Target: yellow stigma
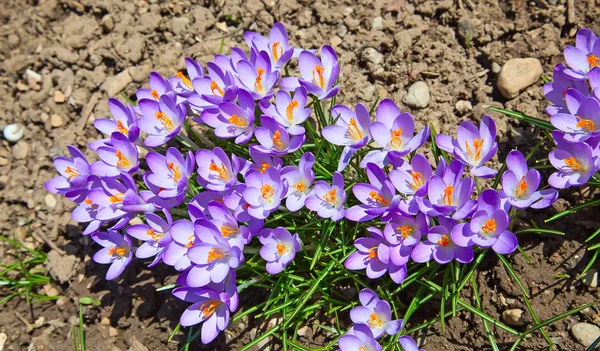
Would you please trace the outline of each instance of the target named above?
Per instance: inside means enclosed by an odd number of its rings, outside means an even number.
[[[262,161],[261,166],[259,169],[262,174],[264,174],[267,170],[268,169],[271,167],[270,164],[266,163],[267,162],[263,162]]]
[[[177,72],[177,74],[175,76],[181,80],[186,87],[193,90],[194,89],[194,85],[192,83],[183,73],[184,72]]]
[[[408,225],[404,225],[404,226],[397,227],[396,229],[400,231],[403,238],[405,238],[412,234],[414,230],[413,227],[412,227]]]
[[[482,225],[481,229],[485,234],[489,234],[495,232],[496,230],[496,221],[493,217],[492,219],[487,220],[483,226]]]
[[[270,199],[274,194],[274,189],[268,184],[264,184],[260,189],[263,199]]]
[[[131,166],[131,164],[129,160],[127,158],[120,150],[116,150],[115,156],[117,157],[117,166],[120,167],[127,167]]]
[[[390,145],[395,149],[399,149],[402,144],[401,136],[403,132],[403,130],[399,128],[397,129],[392,130]]]
[[[236,228],[228,225],[222,225],[220,229],[221,233],[223,238],[226,238],[232,235],[233,234],[237,234],[237,232],[238,232]]]
[[[275,130],[275,131],[272,137],[272,141],[274,146],[277,150],[281,151],[285,150],[285,146],[284,143],[280,140],[281,136],[281,132],[279,130]]]
[[[348,123],[348,135],[352,140],[356,141],[360,141],[363,137],[363,135],[361,131],[356,123],[356,119],[352,117]]]
[[[288,251],[285,245],[281,243],[277,243],[276,247],[277,249],[278,254],[281,255],[285,252]]]
[[[116,130],[121,133],[127,136],[128,134],[128,130],[120,120],[118,121],[117,122],[117,126]]]
[[[318,86],[322,89],[324,89],[325,81],[324,83],[323,73],[325,70],[325,68],[321,66],[317,65],[316,65],[312,72],[312,76],[313,80],[317,86]]]
[[[445,247],[451,243],[451,241],[448,235],[444,234],[443,233],[442,238],[438,239],[437,244]]]
[[[299,192],[304,193],[306,189],[304,182],[300,181],[299,180],[295,186],[294,184],[294,188],[298,190]]]
[[[413,170],[409,170],[409,172],[413,180],[413,182],[408,184],[415,190],[418,190],[420,187],[424,185],[425,181],[424,176],[419,172],[414,172]]]
[[[113,256],[115,255],[119,257],[119,258],[123,258],[127,253],[128,251],[126,247],[110,247],[109,250],[109,255]]]
[[[288,105],[286,109],[286,115],[288,120],[291,121],[293,120],[293,110],[299,106],[299,104],[297,100],[292,100]]]
[[[73,167],[67,166],[64,171],[64,172],[68,174],[68,178],[71,179],[75,177],[80,175],[80,174],[77,170],[77,169]]]
[[[325,194],[324,198],[327,202],[332,203],[332,204],[337,203],[337,198],[336,194],[337,192],[337,188],[333,188]]]
[[[228,119],[228,122],[239,127],[246,127],[247,120],[245,118],[241,118],[234,114]]]
[[[576,116],[577,120],[576,127],[590,131],[588,132],[593,132],[595,129],[595,124],[592,120],[586,119],[584,119],[578,116]]]
[[[195,237],[196,236],[192,235],[188,237],[188,243],[183,247],[186,248],[190,248],[194,245]]]
[[[166,116],[167,115],[163,112],[157,112],[154,114],[156,119],[161,122],[165,129],[169,130],[173,130],[174,128],[174,126],[170,118]]]
[[[450,185],[449,185],[444,189],[443,204],[448,206],[452,206],[453,202],[453,195],[454,187]]]
[[[591,68],[596,67],[600,66],[600,60],[598,56],[591,54],[587,56],[586,61],[589,65],[589,69],[593,69]]]
[[[278,61],[281,56],[283,53],[284,51],[282,46],[281,48],[280,42],[274,42],[272,45],[272,53],[274,60],[274,61]]]
[[[582,169],[582,167],[580,163],[573,157],[571,155],[571,157],[563,159],[566,165],[574,171],[577,171]]]
[[[162,233],[156,233],[154,229],[150,229],[145,233],[148,235],[152,238],[153,241],[158,241],[164,237],[164,234]]]
[[[212,248],[209,252],[207,258],[207,262],[209,262],[209,263],[217,259],[223,258],[224,256],[224,254],[220,249],[216,248]]]
[[[207,319],[208,318],[215,312],[217,307],[219,306],[220,302],[219,300],[212,300],[201,304],[199,308],[202,314],[203,319]]]
[[[380,194],[375,191],[371,191],[369,194],[369,197],[381,205],[385,206],[389,206],[389,202]]]
[[[384,325],[383,324],[381,320],[377,315],[376,313],[371,313],[369,317],[369,321],[367,322],[370,327],[376,328],[380,328]]]
[[[373,259],[377,257],[378,253],[377,251],[377,247],[373,247],[369,249],[368,256],[369,259]]]
[[[482,139],[480,140],[476,137],[473,141],[473,146],[475,150],[475,151],[474,155],[473,152],[469,146],[468,141],[465,141],[466,150],[468,155],[475,161],[479,160],[481,156],[482,147],[484,142],[484,138],[480,138]]]
[[[255,80],[254,87],[256,90],[256,91],[261,93],[264,91],[262,83],[262,75],[265,73],[264,69],[260,68],[257,68],[257,76]]]
[[[151,93],[150,91],[152,97],[157,101],[159,100],[159,95],[157,91],[153,89],[152,88]]]
[[[178,182],[180,180],[181,176],[181,174],[180,167],[173,164],[175,163],[172,162],[168,162],[167,164],[168,168],[173,174],[173,178],[175,182]]]
[[[525,176],[522,176],[516,189],[515,194],[519,197],[523,196],[527,191],[528,187],[528,182],[525,181]]]
[[[109,197],[109,201],[111,202],[111,204],[119,203],[123,202],[124,198],[124,194],[122,193],[117,193]]]
[[[209,169],[210,171],[217,172],[220,178],[224,180],[228,180],[229,178],[229,174],[227,169],[223,163],[222,162],[220,167],[218,166],[213,162],[210,163]]]

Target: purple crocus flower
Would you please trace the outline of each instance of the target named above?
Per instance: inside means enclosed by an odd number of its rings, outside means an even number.
[[[229,72],[224,72],[216,63],[208,62],[207,64],[208,76],[204,77],[199,76],[192,81],[195,93],[187,96],[187,100],[193,109],[200,112],[206,109],[215,109],[220,103],[233,101],[237,95],[238,87],[234,85],[234,80],[233,75]]]
[[[168,265],[173,266],[179,271],[183,271],[191,266],[191,263],[187,255],[189,249],[199,240],[195,232],[194,224],[190,221],[185,219],[181,219],[174,222],[171,226],[171,235],[172,241],[167,246],[163,254],[163,262]]]
[[[258,219],[263,219],[267,218],[269,214],[277,210],[284,196],[287,192],[288,184],[281,181],[281,177],[280,172],[273,168],[269,168],[263,173],[256,170],[252,170],[247,173],[245,177],[245,183],[247,187],[243,193],[243,199],[251,206],[247,206],[247,210],[250,215]]]
[[[418,244],[413,250],[410,257],[416,262],[423,263],[430,261],[432,258],[440,264],[446,264],[454,259],[461,263],[470,263],[473,259],[474,255],[472,247],[462,247],[453,242],[452,237],[453,228],[457,225],[457,221],[444,217],[438,217],[439,225],[435,226],[430,229],[426,240]]]
[[[111,136],[110,146],[107,145],[98,147],[96,151],[101,160],[93,163],[90,167],[93,174],[103,177],[116,177],[122,172],[135,172],[138,168],[139,164],[137,147],[133,144],[130,141],[126,136],[119,132],[114,132]]]
[[[219,104],[217,109],[207,109],[201,112],[201,121],[214,128],[215,135],[221,138],[235,138],[236,144],[243,144],[249,141],[252,137],[255,128],[254,124],[255,118],[254,114],[255,104],[252,95],[247,91],[240,89],[238,92],[238,101],[239,105],[226,101]]]
[[[491,248],[498,253],[503,254],[510,254],[516,250],[518,243],[516,236],[511,232],[507,230],[510,222],[510,218],[501,204],[501,196],[495,189],[485,189],[479,196],[478,201],[477,210],[472,217],[470,223],[461,223],[455,226],[452,231],[452,241],[458,245],[465,248],[469,248],[474,245],[484,248]]]
[[[576,38],[576,46],[567,46],[564,51],[565,60],[570,68],[565,70],[565,74],[575,79],[581,80],[586,78],[588,73],[592,68],[600,66],[600,41],[598,41],[598,37],[588,28],[583,28],[578,31]]]
[[[535,169],[528,170],[526,158],[518,150],[513,150],[507,155],[506,164],[508,169],[502,176],[502,180],[503,194],[508,197],[508,202],[517,209],[525,209],[529,207],[538,209],[547,207],[553,204],[558,197],[558,192],[554,189],[548,189],[537,191],[541,180],[541,174]]]
[[[350,312],[350,316],[353,322],[357,324],[362,324],[366,325],[370,328],[374,338],[377,339],[385,333],[389,335],[394,335],[399,332],[403,325],[403,319],[392,320],[392,313],[390,304],[386,301],[379,298],[375,292],[369,289],[362,289],[359,294],[359,299],[362,306],[354,307]]]
[[[192,264],[192,266],[188,274],[186,282],[190,287],[201,287],[211,283],[222,283],[228,275],[231,269],[237,268],[243,261],[243,255],[241,249],[235,246],[230,246],[227,240],[222,235],[217,226],[208,220],[204,220],[200,219],[195,222],[194,227],[200,241],[194,242],[193,246],[189,249],[187,254]]]
[[[282,159],[262,153],[250,147],[249,152],[251,158],[251,162],[249,161],[244,162],[244,165],[240,171],[241,174],[245,175],[249,170],[254,169],[259,170],[262,174],[268,169],[272,167],[280,171],[282,167]],[[241,160],[239,163],[242,164]]]
[[[248,244],[251,239],[251,234],[246,226],[240,226],[235,218],[227,207],[222,203],[218,201],[210,201],[207,206],[209,214],[211,218],[210,221],[219,229],[222,238],[223,238],[228,242],[231,247],[237,247],[241,250],[243,250],[244,245]]]
[[[128,137],[129,140],[133,143],[137,141],[140,131],[137,125],[137,117],[133,106],[125,105],[115,98],[109,98],[108,105],[113,119],[106,118],[102,118],[94,120],[94,126],[102,133],[109,136],[114,132],[118,132]],[[90,149],[95,150],[100,146],[104,145],[110,139],[101,139],[90,143]]]
[[[340,347],[340,351],[381,351],[382,349],[381,345],[377,342],[373,336],[371,329],[367,325],[363,324],[356,324],[348,333],[338,339],[338,346]]]
[[[416,154],[409,163],[405,162],[401,167],[391,171],[389,175],[389,179],[398,192],[405,195],[408,199],[402,201],[400,207],[402,211],[415,216],[419,211],[417,202],[415,197],[421,197],[427,195],[427,183],[433,174],[431,166],[426,157],[420,154]],[[441,162],[436,171],[440,170],[446,165]]]
[[[221,148],[215,147],[213,151],[207,150],[199,150],[196,154],[196,162],[198,166],[197,170],[198,174],[197,180],[199,184],[210,190],[220,191],[227,190],[237,183],[237,176],[239,168],[240,168],[236,157],[231,162],[226,154]]]
[[[167,95],[163,95],[158,102],[152,99],[143,99],[139,101],[138,105],[142,115],[138,120],[138,125],[140,129],[148,134],[144,142],[145,146],[152,147],[160,146],[177,135],[182,127],[186,116],[185,106],[181,104],[177,106],[173,99]]]
[[[250,92],[253,98],[260,100],[264,99],[267,100],[271,98],[273,94],[273,89],[279,80],[280,73],[276,70],[272,71],[271,59],[266,51],[260,51],[254,63],[244,60],[242,60],[237,63],[238,79],[242,88],[243,88]]]
[[[171,98],[173,98],[175,94],[173,89],[169,81],[164,79],[159,73],[155,72],[151,72],[149,79],[149,88],[140,88],[136,93],[137,100],[145,99],[149,99],[154,100],[158,102],[161,96],[171,92]]]
[[[428,232],[429,228],[428,218],[424,213],[419,213],[415,218],[402,215],[397,215],[393,216],[390,222],[386,224],[383,232],[385,238],[390,244],[390,259],[393,264],[397,266],[405,265],[409,261],[412,250],[420,241],[422,236]]]
[[[346,193],[344,189],[344,181],[342,175],[338,172],[334,172],[332,179],[332,184],[330,185],[324,181],[320,180],[316,182],[312,193],[306,198],[305,205],[309,210],[316,211],[318,216],[322,218],[331,218],[332,220],[337,222],[344,218],[345,214],[344,204],[346,200]]]
[[[370,151],[361,162],[361,168],[365,168],[367,163],[371,162],[376,164],[381,167],[390,163],[387,153],[392,153],[392,156],[399,158],[404,156],[420,147],[429,137],[429,127],[427,126],[414,136],[414,121],[412,115],[406,112],[402,113],[395,103],[388,98],[381,101],[376,112],[376,121],[370,125],[369,130],[373,138],[384,149]]]
[[[127,234],[137,239],[144,241],[144,243],[136,250],[135,255],[137,258],[144,259],[152,257],[156,257],[149,267],[152,267],[159,263],[167,246],[171,241],[170,229],[173,222],[170,213],[166,210],[162,212],[165,214],[166,220],[155,214],[151,213],[146,215],[146,220],[147,224],[136,224],[132,225],[126,229]]]
[[[306,138],[304,134],[290,136],[286,129],[274,120],[273,118],[265,116],[260,116],[261,126],[256,129],[255,135],[260,145],[252,145],[252,148],[261,153],[272,155],[281,155],[297,151],[304,143]]]
[[[163,199],[177,198],[180,203],[185,197],[189,179],[194,170],[195,159],[192,152],[188,152],[186,160],[176,148],[170,148],[166,151],[165,156],[153,152],[147,153],[146,160],[151,171],[144,174],[144,181],[150,186],[159,190],[156,195]]]
[[[249,31],[244,33],[244,38],[249,46],[256,52],[264,51],[269,55],[272,67],[276,70],[279,70],[285,66],[294,55],[294,46],[289,45],[287,32],[284,25],[279,22],[275,22],[270,32],[269,39],[257,33]]]
[[[582,98],[589,95],[589,88],[587,84],[584,80],[573,79],[564,73],[567,68],[563,63],[555,65],[553,76],[553,81],[548,83],[544,84],[543,89],[545,96],[553,105],[547,107],[546,112],[551,116],[559,112],[567,112],[567,104],[566,93],[574,88],[574,92]]]
[[[184,301],[192,303],[183,313],[180,319],[180,324],[185,327],[192,326],[203,322],[201,332],[201,340],[203,344],[207,344],[213,341],[221,331],[225,330],[229,323],[230,313],[230,295],[218,288],[222,287],[217,284],[200,288],[188,287],[182,287],[174,289],[172,293],[174,296]]]
[[[556,128],[566,133],[564,139],[571,141],[584,141],[591,137],[600,135],[600,103],[593,97],[589,97],[576,102],[580,103],[575,112],[569,109],[571,113],[557,113],[551,116],[550,121]],[[568,90],[567,95],[570,103],[573,99],[571,97],[574,91]],[[573,107],[574,103],[567,107]]]
[[[97,263],[102,264],[109,264],[111,265],[108,270],[105,278],[108,280],[112,280],[118,277],[130,263],[132,259],[131,240],[126,236],[121,235],[119,232],[109,229],[107,232],[103,232],[92,234],[91,237],[94,241],[104,247],[93,256],[93,260]]]
[[[402,347],[404,351],[425,351],[425,349],[419,348],[417,342],[411,337],[406,335],[399,337],[398,341]]]
[[[436,143],[438,147],[454,155],[463,164],[471,167],[470,171],[472,175],[484,178],[489,178],[495,175],[497,171],[482,165],[493,157],[497,150],[498,146],[496,140],[496,128],[493,120],[489,115],[484,115],[481,119],[481,123],[479,129],[471,122],[467,121],[461,123],[458,128],[457,135],[457,140],[443,134],[439,134],[436,138]]]
[[[451,215],[452,218],[458,220],[468,217],[473,211],[476,205],[476,200],[469,200],[474,188],[474,184],[471,178],[461,179],[464,171],[464,166],[459,161],[455,160],[445,167],[443,175],[434,175],[429,179],[427,187],[428,198],[422,197],[415,197],[420,210],[429,216],[446,216]]]
[[[366,172],[370,183],[359,183],[354,185],[352,189],[355,196],[362,204],[354,206],[346,210],[346,218],[352,221],[361,222],[368,221],[381,216],[383,221],[388,220],[390,215],[398,211],[398,206],[401,200],[401,196],[396,194],[393,184],[388,180],[386,175],[380,167],[370,162],[367,166]]]
[[[548,157],[550,162],[558,171],[549,176],[548,183],[553,187],[559,189],[567,188],[571,186],[581,186],[587,183],[590,178],[600,169],[600,159],[597,149],[593,149],[589,144],[582,142],[571,142],[566,140],[563,133],[554,130],[553,137],[557,145],[557,149],[551,151]]]
[[[282,227],[279,227],[274,229],[268,228],[263,229],[260,234],[259,239],[263,246],[260,251],[261,257],[267,262],[266,269],[270,274],[277,274],[283,271],[288,264],[293,261],[295,254],[302,248],[302,243],[297,233],[292,235],[288,230]]]
[[[95,191],[100,192],[104,192],[101,185],[100,180],[90,183],[90,190],[84,194],[84,201],[78,202],[78,206],[71,212],[71,218],[78,223],[89,223],[82,233],[82,235],[86,236],[91,234],[97,232],[104,222],[96,218],[97,214],[100,209],[100,205],[96,204],[88,197],[90,192]],[[126,225],[126,223],[118,223],[120,228],[113,227],[113,229],[119,229]]]
[[[260,107],[264,114],[272,118],[278,123],[285,128],[289,134],[294,135],[304,134],[305,130],[300,124],[307,120],[310,115],[312,110],[310,108],[306,108],[307,96],[306,88],[298,87],[294,92],[293,99],[289,93],[282,90],[277,92],[274,105],[265,100],[261,102]]]
[[[54,159],[53,163],[60,175],[51,179],[44,184],[45,189],[55,194],[65,195],[70,200],[79,203],[85,200],[88,191],[89,178],[91,174],[90,166],[85,156],[80,150],[70,144],[67,148],[72,157],[67,157],[59,156]]]
[[[336,124],[324,127],[322,131],[323,137],[329,142],[335,145],[343,145],[344,149],[340,158],[337,171],[340,172],[349,164],[351,158],[357,150],[363,147],[369,142],[371,136],[369,130],[370,118],[368,109],[361,103],[357,104],[354,112],[349,108],[343,105],[337,105],[332,108],[331,113],[332,117],[337,119]]]
[[[299,56],[298,63],[302,78],[286,77],[279,82],[284,90],[291,91],[295,89],[299,86],[305,87],[308,92],[314,95],[320,100],[328,99],[336,95],[340,87],[335,85],[338,78],[340,68],[335,50],[330,45],[323,45],[321,48],[321,61],[313,52],[306,50],[302,51]]]
[[[194,88],[193,81],[197,78],[204,78],[204,70],[201,64],[189,57],[184,59],[186,66],[186,70],[189,78],[186,77],[183,72],[179,72],[174,76],[169,78],[168,80],[176,93],[180,96],[184,98],[191,96],[194,92]],[[178,100],[177,103],[181,103]]]
[[[305,204],[306,199],[310,192],[310,188],[314,180],[315,175],[312,169],[315,163],[315,156],[311,153],[305,153],[300,159],[298,167],[292,166],[287,166],[282,169],[281,174],[281,178],[287,182],[288,186],[288,190],[286,196],[286,206],[290,212],[295,212],[301,209]]]

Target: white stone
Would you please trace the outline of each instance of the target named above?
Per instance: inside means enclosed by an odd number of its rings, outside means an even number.
[[[384,28],[383,27],[383,21],[382,17],[378,16],[373,19],[373,24],[372,28],[375,30]]]
[[[513,326],[521,326],[525,324],[525,323],[522,316],[523,312],[522,310],[518,309],[511,309],[504,311],[502,314],[502,320],[507,324]]]
[[[53,195],[49,193],[45,196],[44,200],[47,207],[51,209],[55,208],[57,204],[57,201],[54,195]]]
[[[430,98],[429,90],[427,84],[422,81],[415,82],[408,90],[408,93],[404,100],[404,103],[411,107],[416,108],[423,108],[427,106],[429,102]]]
[[[459,100],[455,105],[455,107],[457,111],[460,115],[463,115],[471,111],[473,107],[470,101],[463,100]]]
[[[586,323],[577,323],[572,327],[571,331],[574,337],[578,342],[587,347],[593,343],[600,335],[600,329],[595,325],[590,324]]]
[[[16,142],[20,140],[24,135],[25,129],[21,124],[16,123],[14,124],[10,124],[5,127],[4,126],[3,135],[5,139],[11,142]]]
[[[595,268],[590,268],[587,272],[580,277],[581,281],[586,285],[590,287],[597,288],[598,286],[598,272]]]
[[[512,99],[519,95],[519,93],[539,80],[543,72],[542,66],[539,60],[535,58],[516,58],[506,62],[502,68],[498,77],[497,86],[503,96],[507,99]]]

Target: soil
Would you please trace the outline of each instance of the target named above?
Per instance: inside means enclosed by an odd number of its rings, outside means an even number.
[[[503,1],[481,0],[335,0],[324,2],[285,0],[218,0],[128,1],[110,0],[3,0],[0,15],[0,105],[0,126],[20,121],[26,128],[24,140],[15,145],[3,139],[0,146],[0,233],[49,252],[48,268],[61,299],[29,306],[23,299],[14,299],[0,306],[0,331],[8,335],[4,350],[73,350],[72,326],[78,324],[78,298],[88,296],[101,301],[100,306],[83,308],[88,350],[177,350],[186,336],[179,331],[171,342],[167,340],[186,304],[155,288],[174,282],[174,272],[164,266],[149,271],[141,261],[133,264],[117,282],[104,281],[106,268],[91,262],[92,244],[80,235],[82,228],[69,218],[73,204],[62,198],[47,194],[42,185],[55,174],[51,158],[66,153],[69,143],[84,149],[89,141],[101,137],[92,124],[95,118],[108,116],[107,98],[121,90],[132,97],[138,87],[145,85],[150,71],[167,76],[185,68],[183,58],[189,56],[201,62],[209,61],[223,43],[225,53],[234,45],[243,45],[243,31],[250,30],[266,33],[276,20],[285,23],[294,46],[314,49],[327,42],[335,47],[342,64],[338,102],[373,104],[377,98],[390,97],[415,116],[418,128],[431,122],[438,132],[453,134],[461,120],[478,121],[489,105],[502,106],[546,119],[541,80],[514,99],[506,102],[495,87],[496,77],[491,65],[502,64],[511,58],[532,57],[540,59],[546,76],[551,76],[553,66],[562,60],[562,48],[573,44],[576,28],[589,27],[599,34],[599,9],[593,0],[577,1],[573,12],[567,10],[566,0]],[[584,211],[543,226],[564,231],[566,236],[521,236],[520,241],[531,261],[518,253],[509,258],[523,281],[538,317],[543,320],[600,298],[600,289],[586,286],[574,279],[589,260],[583,240],[598,228],[599,209]],[[481,319],[463,311],[448,321],[444,333],[438,323],[419,336],[427,350],[485,350],[489,348]],[[476,275],[485,312],[498,320],[509,307],[526,310],[521,291],[500,263],[490,255]],[[514,147],[528,152],[537,134],[532,128],[493,113],[498,127],[501,159]],[[559,350],[583,350],[570,333],[571,326],[579,321],[600,322],[598,310],[592,309],[553,323],[546,329]],[[237,350],[266,325],[244,318],[208,347],[194,344],[195,349]],[[582,202],[594,195],[583,192],[566,192],[552,208],[523,219],[542,223],[547,216]],[[412,109],[403,103],[409,86],[418,80],[427,83],[432,98],[425,109]],[[540,334],[534,334],[521,344],[520,350],[542,350],[547,346]],[[326,336],[310,332],[298,340],[311,348],[330,341]],[[0,249],[3,264],[16,261],[14,249],[3,243]],[[502,351],[508,349],[513,337],[494,327]],[[256,294],[242,294],[242,309],[258,299]],[[459,112],[454,105],[460,100],[470,101],[473,109]],[[16,313],[29,323],[39,322],[30,331]],[[533,320],[526,311],[524,331]],[[26,73],[27,69],[40,74],[41,81]]]

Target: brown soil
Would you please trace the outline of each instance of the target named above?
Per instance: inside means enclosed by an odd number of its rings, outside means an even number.
[[[563,47],[574,42],[575,29],[587,26],[600,33],[596,20],[600,12],[593,0],[579,2],[570,24],[564,0],[506,1],[478,0],[362,0],[302,1],[181,0],[175,1],[64,0],[3,0],[0,15],[0,54],[2,74],[0,78],[0,126],[18,121],[26,126],[26,135],[18,147],[3,139],[0,148],[0,234],[19,238],[32,247],[50,248],[30,234],[25,224],[30,223],[32,233],[41,233],[64,251],[64,256],[54,252],[48,266],[63,299],[28,306],[24,300],[14,299],[0,307],[0,331],[8,335],[5,350],[73,350],[72,325],[78,324],[77,299],[86,295],[102,301],[99,307],[85,308],[84,318],[88,350],[177,350],[185,336],[180,332],[170,344],[167,339],[185,305],[166,292],[155,292],[157,288],[174,281],[173,272],[164,266],[150,271],[137,261],[116,283],[103,280],[106,267],[92,263],[90,241],[80,235],[81,228],[69,218],[73,204],[62,198],[47,195],[42,185],[55,174],[51,158],[65,153],[68,143],[82,148],[100,135],[92,126],[94,118],[108,116],[107,100],[113,76],[127,69],[125,91],[130,96],[145,83],[151,70],[168,76],[183,68],[186,55],[206,63],[218,50],[223,36],[225,53],[233,46],[243,44],[242,34],[246,29],[267,33],[274,21],[284,22],[296,47],[316,48],[325,43],[333,44],[342,62],[340,103],[374,103],[377,98],[390,97],[415,116],[419,127],[431,122],[439,132],[454,133],[461,120],[478,120],[489,104],[500,105],[546,119],[541,81],[508,102],[497,92],[492,65],[517,57],[536,57],[542,62],[545,75],[551,76],[553,65],[561,61]],[[561,272],[575,278],[589,260],[582,241],[598,227],[597,210],[563,218],[547,227],[565,231],[567,236],[523,236],[520,242],[533,262],[516,253],[510,259],[530,294],[535,312],[543,320],[599,298],[600,290],[584,286],[576,280],[554,277]],[[506,308],[525,308],[521,292],[497,259],[486,259],[477,276],[485,312],[498,319]],[[437,324],[422,335],[427,350],[486,350],[488,343],[481,319],[464,312],[449,321],[444,334]],[[535,135],[533,129],[497,115],[502,158],[514,146],[527,152]],[[596,309],[584,314],[575,314],[546,328],[559,350],[582,350],[569,333],[572,325],[579,321],[600,321]],[[260,324],[247,318],[231,328],[212,345],[197,348],[233,350],[250,341]],[[420,80],[427,82],[432,96],[428,108],[415,110],[401,104],[411,83]],[[567,197],[546,211],[536,213],[531,218],[540,224],[549,215],[583,201],[589,194],[563,194]],[[547,345],[539,333],[522,342],[520,350],[542,350]],[[312,348],[324,342],[325,336],[308,333],[298,340]],[[472,102],[473,109],[460,117],[454,106],[459,99]],[[494,329],[503,351],[508,348],[514,338],[498,329]],[[14,251],[7,245],[0,246],[1,263],[14,262]],[[28,332],[16,311],[31,323],[44,316],[42,325]],[[27,81],[27,68],[42,75],[41,82]],[[256,294],[242,294],[242,308],[256,301]],[[29,151],[23,160],[16,157],[26,142]],[[526,313],[525,322],[532,323],[532,317]]]

